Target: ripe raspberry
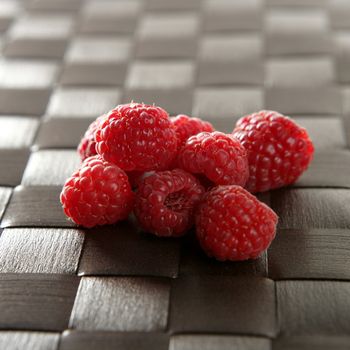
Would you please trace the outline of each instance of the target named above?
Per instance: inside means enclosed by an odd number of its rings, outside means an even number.
[[[298,178],[307,168],[313,158],[314,148],[306,130],[298,125],[289,118],[277,112],[271,111],[262,111],[243,117],[238,121],[232,134],[239,139],[248,152],[249,168],[249,178],[245,187],[251,192],[261,192],[285,186],[294,183]]]
[[[60,198],[65,214],[73,220],[76,224],[87,227],[92,227],[97,225],[112,224],[127,218],[133,206],[134,195],[132,191],[125,172],[115,165],[102,160],[99,156],[95,156],[86,159],[81,166],[66,182],[61,193]]]
[[[217,185],[228,185],[235,184],[244,186],[248,177],[248,163],[246,151],[241,145],[239,141],[231,135],[227,135],[220,132],[203,132],[189,138],[179,154],[178,161],[180,167],[189,172],[195,174],[202,174],[213,183]]]
[[[178,115],[178,116],[170,118],[173,125],[174,125],[178,140],[178,150],[182,147],[191,136],[196,135],[201,132],[214,132],[214,127],[208,122],[202,120],[198,118],[191,118],[185,115]]]
[[[132,103],[130,104],[120,105],[110,112],[101,127],[97,130],[95,135],[97,144],[96,149],[102,158],[117,165],[125,171],[145,171],[166,169],[177,155],[177,140],[175,130],[171,123],[167,112],[161,108],[156,106],[151,106],[143,104]]]
[[[95,146],[96,146],[95,137],[95,133],[96,131],[106,118],[106,115],[101,115],[103,116],[98,117],[95,121],[90,124],[88,128],[80,142],[78,146],[78,152],[80,156],[82,161],[83,161],[87,158],[93,156],[97,154]]]
[[[190,174],[180,169],[175,169],[170,171],[156,172],[145,178],[139,187],[136,197],[134,213],[143,229],[158,236],[175,237],[181,236],[193,226],[193,213],[196,206],[199,202],[204,192],[204,188],[200,184],[198,180]]]
[[[274,211],[241,187],[232,185],[234,186],[222,186],[216,187],[205,194],[198,208],[196,215],[196,232],[201,246],[208,255],[222,261],[226,260],[237,261],[257,258],[264,250],[268,248],[275,235],[278,218]]]

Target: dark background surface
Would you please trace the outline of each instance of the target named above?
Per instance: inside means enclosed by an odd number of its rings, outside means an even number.
[[[21,350],[116,349],[189,350],[349,349],[350,345],[350,123],[350,2],[346,0],[139,0],[0,0],[0,197],[0,349]],[[141,234],[129,223],[86,231],[78,229],[63,216],[58,197],[64,181],[79,163],[75,148],[87,126],[94,118],[117,104],[132,100],[160,104],[172,114],[187,113],[209,120],[219,129],[230,132],[239,116],[264,108],[273,109],[292,116],[309,130],[316,147],[315,159],[310,169],[293,187],[272,192],[261,196],[280,216],[278,235],[269,251],[258,260],[241,263],[219,263],[204,256],[191,233],[182,240],[163,240]]]

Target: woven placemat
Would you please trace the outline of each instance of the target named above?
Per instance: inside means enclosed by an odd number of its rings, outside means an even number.
[[[132,350],[211,350],[350,349],[350,339],[350,1],[344,0],[0,0],[0,159],[0,349],[15,350],[127,349]],[[236,120],[244,114],[262,109],[274,109],[291,116],[308,129],[316,146],[316,155],[311,167],[293,187],[267,193],[261,196],[280,216],[278,234],[270,249],[259,260],[237,263],[220,263],[205,257],[191,234],[180,240],[161,240],[139,233],[131,223],[85,231],[66,220],[59,203],[59,194],[64,181],[80,163],[75,149],[86,128],[95,117],[120,103],[132,100],[160,104],[172,114],[185,113],[209,120],[220,130],[230,132]]]

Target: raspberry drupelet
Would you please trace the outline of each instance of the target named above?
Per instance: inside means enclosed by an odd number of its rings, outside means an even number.
[[[97,154],[96,149],[95,133],[96,131],[102,124],[106,117],[106,115],[102,115],[90,124],[88,128],[80,142],[78,146],[78,152],[82,161],[83,161],[87,158],[93,156]]]
[[[81,166],[66,182],[61,193],[60,199],[65,213],[70,218],[77,224],[86,227],[93,227],[98,225],[113,224],[121,220],[126,219],[133,208],[134,196],[129,183],[128,178],[124,171],[117,166],[103,160],[98,156],[93,156],[85,160]]]
[[[189,138],[180,152],[178,158],[179,167],[191,173],[201,175],[207,178],[208,180],[216,185],[229,185],[234,184],[244,186],[248,178],[248,163],[247,152],[237,139],[230,134],[225,134],[217,131],[211,133],[203,132]]]
[[[174,125],[177,136],[178,142],[178,150],[182,147],[190,137],[196,135],[201,132],[213,132],[214,128],[210,122],[204,121],[199,118],[192,118],[186,115],[181,114],[170,118],[173,125]]]
[[[190,174],[180,169],[175,169],[170,171],[156,172],[145,178],[139,186],[136,197],[134,213],[139,223],[143,229],[158,236],[169,237],[176,237],[181,236],[187,232],[192,226],[194,222],[194,211],[204,193],[204,189],[196,178]]]
[[[177,155],[177,139],[175,130],[166,111],[160,107],[134,103],[120,105],[108,113],[106,119],[98,129],[95,134],[97,153],[105,160],[115,164],[127,172],[132,171],[139,171],[164,170],[168,168]]]
[[[196,215],[196,234],[201,246],[208,256],[212,256],[221,261],[229,260],[232,261],[237,261],[257,258],[262,252],[268,248],[275,235],[278,218],[274,211],[267,206],[250,193],[239,186],[219,186],[214,188],[205,194],[198,208]]]
[[[246,149],[248,153],[249,167],[249,178],[246,185],[247,190],[253,193],[266,191],[289,185],[295,182],[308,167],[313,158],[314,148],[311,140],[306,130],[298,125],[292,120],[277,112],[264,110],[259,112],[248,115],[242,118],[238,121],[234,130],[233,134],[242,144]]]

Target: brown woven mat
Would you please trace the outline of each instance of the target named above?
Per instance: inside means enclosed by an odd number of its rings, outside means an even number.
[[[0,218],[0,349],[13,350],[123,349],[134,350],[211,350],[350,349],[350,343],[350,93],[350,0],[0,0]],[[181,240],[161,240],[141,234],[129,223],[88,231],[78,229],[64,217],[58,199],[63,182],[79,162],[75,148],[84,131],[93,118],[120,103],[132,100],[160,104],[172,114],[187,113],[207,119],[222,131],[231,131],[235,122],[241,115],[261,109],[274,109],[294,117],[309,130],[316,146],[316,157],[310,169],[292,188],[275,191],[262,196],[280,216],[278,236],[267,253],[258,260],[241,263],[220,263],[206,258],[191,235]]]

